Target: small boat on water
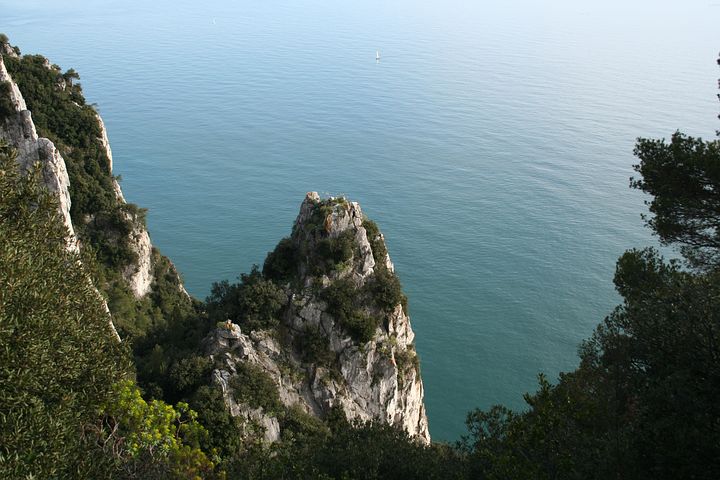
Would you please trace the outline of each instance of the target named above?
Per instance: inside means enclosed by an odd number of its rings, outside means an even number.
[[[380,59],[380,55],[379,51],[380,50],[376,51],[376,61],[379,61]]]

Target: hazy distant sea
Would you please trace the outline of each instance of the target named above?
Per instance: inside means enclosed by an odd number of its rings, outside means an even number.
[[[214,280],[231,279],[259,262],[289,230],[306,191],[347,195],[380,225],[407,293],[421,360],[431,432],[435,440],[455,440],[463,431],[466,411],[499,403],[522,408],[521,393],[533,389],[540,370],[552,377],[577,365],[576,347],[618,302],[611,283],[616,258],[626,249],[653,243],[642,224],[643,196],[627,188],[637,136],[669,136],[675,129],[710,138],[719,126],[717,93],[720,5],[709,1],[547,1],[470,2],[466,0],[344,1],[68,1],[0,1],[0,28],[26,53],[42,53],[61,66],[79,70],[88,101],[97,103],[106,123],[126,198],[148,209],[152,241],[178,265],[192,294],[204,298]]]

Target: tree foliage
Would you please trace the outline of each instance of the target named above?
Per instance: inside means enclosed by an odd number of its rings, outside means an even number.
[[[297,274],[297,254],[291,238],[283,238],[272,252],[269,252],[264,263],[262,273],[264,277],[279,284],[284,284],[291,281]]]
[[[283,407],[279,397],[278,389],[272,378],[260,367],[250,363],[246,362],[237,365],[237,370],[230,381],[230,387],[237,402],[248,405],[253,408],[262,408],[264,412],[273,415],[277,415],[282,411]]]
[[[321,291],[321,298],[327,305],[327,310],[357,343],[365,343],[372,340],[380,323],[378,318],[360,308],[362,293],[350,278],[337,280]]]
[[[103,453],[113,459],[117,466],[116,478],[159,480],[171,479],[175,480],[224,477],[221,473],[216,473],[214,464],[201,449],[201,445],[206,444],[208,435],[204,427],[197,422],[197,413],[182,402],[173,407],[158,400],[147,402],[143,399],[138,388],[129,380],[116,384],[113,399],[103,407],[103,416],[97,423],[86,428],[87,433],[102,446]]]
[[[7,118],[16,113],[14,103],[13,103],[10,95],[11,93],[11,87],[10,82],[2,81],[0,84],[0,122],[2,122]]]
[[[210,319],[215,322],[229,320],[249,330],[255,330],[273,328],[279,324],[279,313],[287,299],[282,289],[269,280],[265,279],[255,265],[249,274],[241,274],[239,283],[231,284],[227,281],[212,284],[211,293],[206,302]]]
[[[81,430],[84,423],[93,421],[100,406],[111,399],[113,385],[129,371],[128,354],[112,335],[109,318],[77,255],[66,250],[66,230],[62,224],[54,197],[39,186],[40,171],[36,168],[26,176],[21,175],[14,161],[14,152],[6,145],[0,143],[0,346],[0,475],[4,478],[24,478],[30,475],[41,478],[90,476],[96,466],[87,456],[87,445],[82,441]]]
[[[376,423],[349,423],[340,415],[330,421],[331,429],[315,429],[302,436],[286,438],[282,443],[268,449],[253,449],[235,462],[230,473],[238,478],[271,479],[283,478],[289,480],[312,479],[382,480],[445,479],[450,480],[467,478],[466,464],[460,453],[448,446],[438,444],[427,446],[412,439],[401,429]]]
[[[634,151],[640,161],[635,167],[641,178],[631,180],[631,186],[652,195],[649,207],[653,216],[646,221],[664,244],[678,244],[691,266],[701,269],[717,268],[720,264],[720,181],[720,143],[716,140],[707,142],[676,132],[669,141],[652,139],[639,139]]]

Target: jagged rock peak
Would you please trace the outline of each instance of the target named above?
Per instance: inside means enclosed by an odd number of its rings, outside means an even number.
[[[365,226],[367,221],[358,202],[352,202],[341,196],[322,199],[317,192],[308,192],[301,206],[293,227],[291,239],[297,254],[298,276],[306,282],[311,282],[316,276],[326,280],[350,277],[359,285],[374,272],[376,265],[375,255]],[[392,269],[392,264],[386,259],[380,259],[385,263]]]
[[[258,411],[258,405],[244,403],[235,396],[231,387],[243,365],[253,365],[276,386],[280,402],[287,408],[298,408],[307,414],[322,418],[338,406],[349,419],[370,420],[397,426],[425,443],[430,440],[423,398],[424,394],[412,330],[398,279],[394,274],[383,237],[374,223],[365,218],[359,205],[342,197],[320,198],[316,192],[309,192],[303,201],[290,238],[282,241],[268,257],[263,272],[266,277],[283,284],[288,300],[280,314],[278,330],[243,331],[231,322],[224,322],[206,340],[206,352],[219,363],[212,380],[222,389],[228,408],[235,415],[265,426],[265,441],[274,441],[280,434],[269,414]]]

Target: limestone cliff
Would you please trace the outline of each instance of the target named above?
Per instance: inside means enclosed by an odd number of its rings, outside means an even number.
[[[206,352],[216,361],[212,381],[219,386],[232,413],[263,428],[266,441],[278,440],[280,433],[278,421],[270,414],[236,399],[231,385],[238,368],[247,362],[259,367],[275,382],[282,403],[287,407],[298,406],[307,413],[322,417],[338,406],[349,419],[371,420],[398,426],[422,441],[430,442],[423,397],[424,391],[413,341],[414,335],[401,297],[386,294],[389,290],[384,282],[399,289],[383,238],[371,222],[366,221],[359,205],[341,198],[322,200],[313,192],[306,196],[294,225],[292,237],[281,244],[273,255],[286,255],[290,266],[285,272],[287,303],[282,312],[281,327],[276,331],[241,331],[240,327],[230,322],[220,325],[205,341]],[[338,301],[340,291],[347,293],[342,302]]]
[[[67,241],[69,249],[77,251],[80,245],[76,233],[77,229],[71,218],[71,209],[70,180],[65,160],[54,143],[48,139],[39,136],[30,111],[27,106],[20,89],[9,74],[3,60],[3,56],[19,58],[16,51],[7,44],[2,44],[0,52],[0,82],[6,82],[10,85],[9,94],[15,113],[0,121],[0,137],[17,149],[19,163],[24,170],[37,163],[41,165],[44,182],[48,189],[57,195],[60,212],[69,233]],[[153,280],[152,245],[145,225],[131,211],[120,209],[127,224],[131,226],[125,240],[133,256],[133,261],[123,266],[120,272],[135,297],[141,299],[150,292]],[[106,129],[101,117],[95,114],[98,130],[100,134],[96,140],[106,155],[109,163],[109,175],[112,175],[112,153]],[[72,80],[63,78],[56,66],[44,61],[44,67],[57,75],[56,89],[66,89]],[[127,204],[117,181],[113,178],[112,183],[116,200],[121,206]]]
[[[283,240],[269,256],[261,276],[270,286],[278,304],[272,328],[248,328],[224,321],[203,340],[204,353],[213,360],[210,381],[222,390],[226,406],[250,434],[260,432],[268,443],[279,439],[282,433],[277,412],[261,401],[255,402],[239,394],[238,383],[259,374],[277,395],[279,407],[322,418],[339,409],[351,420],[374,421],[399,427],[422,442],[430,442],[414,338],[402,293],[383,239],[375,224],[365,219],[359,205],[341,198],[322,199],[315,193],[309,193],[303,202],[289,238]],[[184,303],[192,317],[196,302],[187,295],[172,264],[153,248],[139,208],[127,203],[116,179],[112,175],[113,157],[105,125],[92,107],[86,105],[74,71],[63,72],[40,56],[19,57],[17,50],[0,44],[0,137],[18,150],[18,163],[26,169],[39,163],[46,187],[57,195],[59,209],[68,231],[67,249],[94,254],[104,270],[97,286],[104,292],[118,328],[124,333],[143,332],[167,306],[176,322],[177,303]],[[10,73],[23,80],[16,83]]]

